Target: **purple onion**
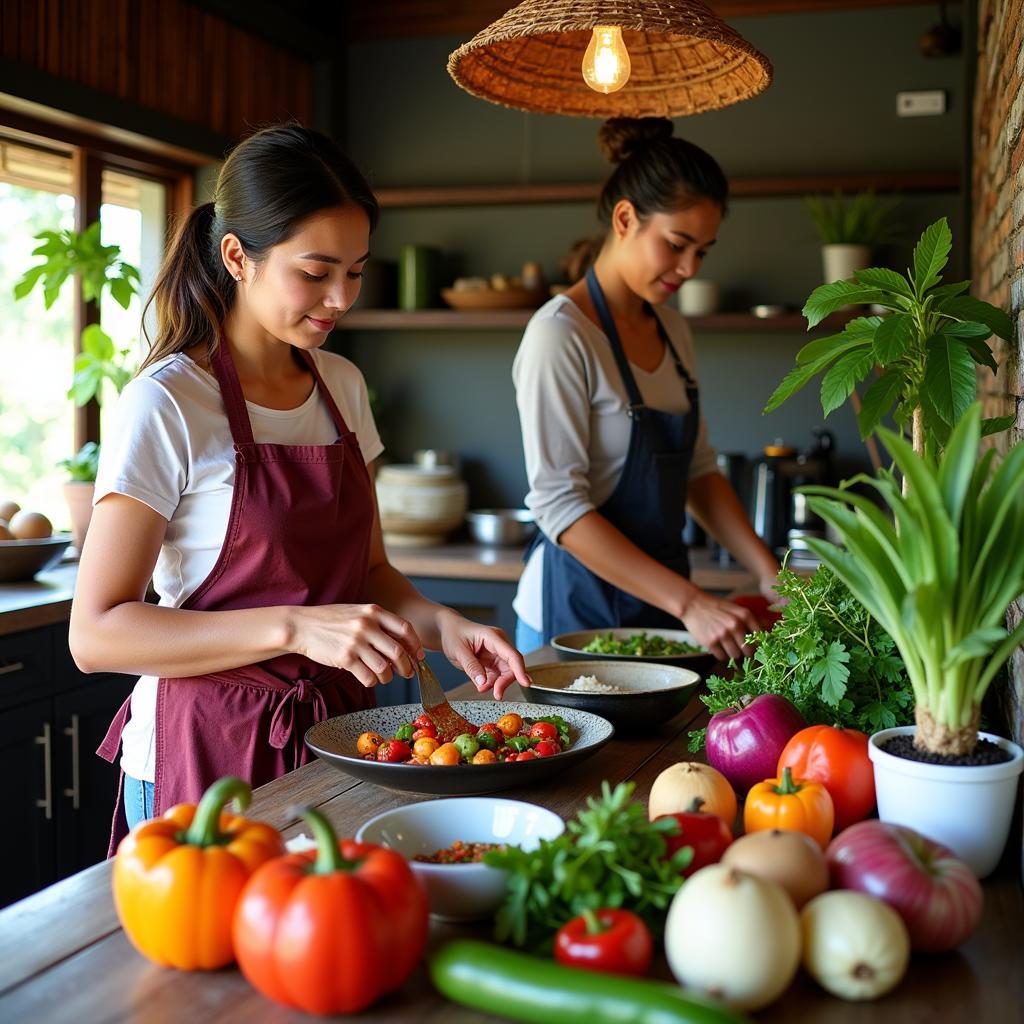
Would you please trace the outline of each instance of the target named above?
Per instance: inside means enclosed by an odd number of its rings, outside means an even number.
[[[806,727],[806,722],[797,708],[786,698],[773,694],[762,694],[755,697],[746,695],[736,704],[713,715],[707,728],[705,746],[707,763],[722,773],[742,796],[756,783],[775,777],[779,757],[788,740],[797,732]]]

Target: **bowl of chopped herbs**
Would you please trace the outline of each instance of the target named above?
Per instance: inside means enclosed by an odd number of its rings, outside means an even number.
[[[622,627],[606,629],[593,629],[561,634],[552,638],[550,644],[561,660],[611,660],[640,661],[684,667],[703,675],[712,668],[717,660],[707,649],[696,643],[691,634],[685,630]]]

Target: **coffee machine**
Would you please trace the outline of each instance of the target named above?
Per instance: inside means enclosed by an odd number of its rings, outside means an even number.
[[[802,452],[779,439],[763,448],[763,454],[754,461],[752,477],[750,512],[755,531],[772,551],[780,555],[787,549],[807,551],[805,540],[808,536],[824,537],[824,523],[810,508],[804,495],[794,493],[797,487],[812,484],[832,485],[834,478],[833,468],[834,434],[822,428],[813,428],[814,443]]]

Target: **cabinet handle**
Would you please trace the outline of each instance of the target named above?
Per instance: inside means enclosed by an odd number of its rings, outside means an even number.
[[[79,717],[76,713],[71,715],[71,725],[63,730],[65,735],[71,737],[71,760],[72,786],[63,790],[64,796],[71,798],[73,809],[78,811],[80,802],[79,736]]]
[[[43,735],[35,737],[35,743],[44,747],[44,798],[36,800],[36,806],[45,810],[45,820],[52,820],[53,815],[52,786],[51,741],[51,727],[49,722],[43,724]]]
[[[0,666],[0,676],[1,676],[24,670],[25,666],[23,662],[19,661]]]

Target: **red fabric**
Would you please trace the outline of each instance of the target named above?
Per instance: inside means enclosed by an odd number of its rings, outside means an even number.
[[[224,544],[210,575],[181,607],[209,611],[285,605],[316,605],[360,602],[366,598],[373,505],[370,479],[355,434],[350,431],[307,353],[303,353],[338,430],[339,437],[332,445],[255,444],[241,388],[227,344],[222,341],[212,359],[235,445],[235,477],[232,503]],[[197,802],[206,788],[221,775],[237,775],[258,787],[310,760],[303,733],[318,720],[375,705],[375,695],[345,671],[325,667],[298,655],[285,655],[258,664],[198,677],[159,680],[156,705],[155,814],[181,802]],[[98,752],[112,762],[117,755],[128,706],[120,710]],[[111,853],[126,830],[121,800],[115,814]]]

